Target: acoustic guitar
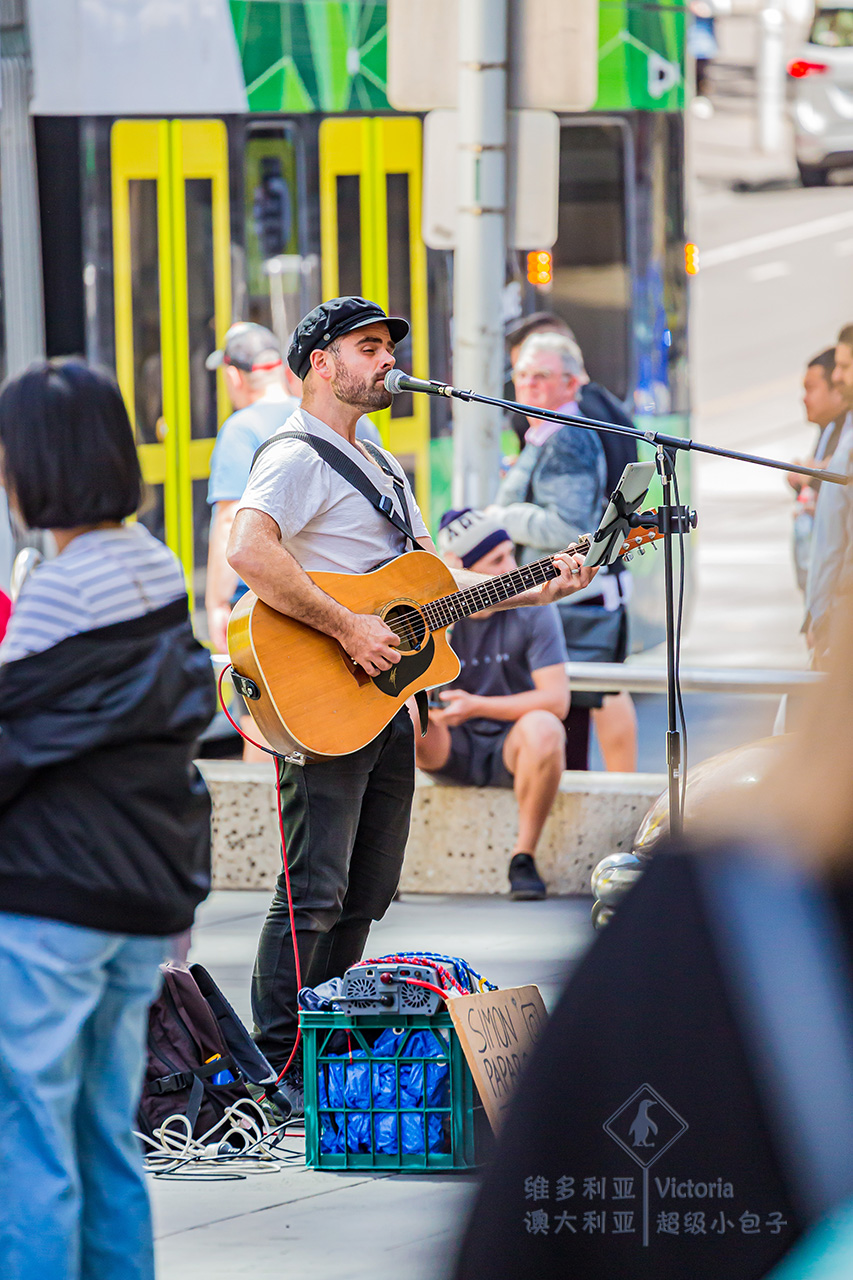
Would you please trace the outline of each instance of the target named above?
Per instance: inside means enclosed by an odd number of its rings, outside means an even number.
[[[374,677],[351,660],[337,640],[277,611],[247,591],[234,608],[228,626],[228,646],[236,686],[245,697],[254,720],[273,750],[283,755],[301,754],[307,758],[337,757],[357,751],[377,736],[413,693],[453,682],[461,667],[444,633],[448,625],[560,576],[551,556],[460,591],[444,561],[428,552],[409,552],[373,572],[358,575],[317,572],[308,575],[323,591],[352,612],[379,615],[399,638],[400,662]],[[625,539],[620,556],[662,537],[658,529],[637,528]],[[567,549],[570,554],[585,554],[591,544],[588,534]]]

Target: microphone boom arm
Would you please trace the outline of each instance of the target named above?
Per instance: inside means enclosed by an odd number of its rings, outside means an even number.
[[[824,482],[847,485],[851,479],[847,475],[779,460],[711,446],[689,439],[651,430],[644,431],[582,416],[568,415],[505,399],[490,397],[437,382],[429,385],[435,389],[428,392],[471,402],[488,404],[542,420],[571,424],[594,430],[605,430],[611,433],[633,437],[654,446],[675,450],[699,452],[713,456],[727,458],[803,475]],[[399,389],[406,390],[421,390],[410,385]],[[412,383],[419,380],[406,378],[407,382]]]

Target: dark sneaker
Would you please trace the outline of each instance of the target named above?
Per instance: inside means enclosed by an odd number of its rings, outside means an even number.
[[[294,1065],[279,1082],[276,1094],[272,1095],[271,1102],[276,1103],[278,1097],[282,1096],[290,1105],[291,1110],[289,1120],[304,1117],[304,1090],[302,1069],[300,1065]],[[284,1110],[283,1105],[279,1109]]]
[[[517,853],[512,857],[509,867],[510,896],[512,900],[520,901],[527,900],[541,900],[547,897],[546,886],[539,875],[532,855],[525,853]]]

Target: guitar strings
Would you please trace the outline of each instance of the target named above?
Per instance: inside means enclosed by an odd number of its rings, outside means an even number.
[[[418,642],[416,632],[418,622],[422,619],[430,631],[434,630],[426,616],[427,611],[446,610],[450,601],[464,595],[471,599],[473,593],[495,591],[496,595],[492,601],[487,598],[481,609],[510,598],[516,591],[503,596],[501,584],[509,584],[510,580],[528,577],[537,572],[544,572],[553,566],[553,557],[547,557],[541,560],[522,566],[511,572],[465,588],[454,594],[426,602],[423,607],[423,611],[413,608],[397,613],[392,621],[386,620],[386,624],[399,639],[407,641],[416,647]],[[590,540],[582,539],[566,549],[570,555],[588,550]],[[452,618],[446,623],[440,623],[439,627],[449,624]],[[404,631],[397,630],[398,626],[402,626]],[[548,581],[546,576],[542,581]],[[526,589],[522,583],[522,590]]]
[[[500,585],[522,576],[528,576],[535,571],[543,572],[553,566],[553,556],[520,567],[508,573],[425,603],[421,610],[410,608],[395,615],[393,622],[385,621],[389,628],[398,638],[418,648],[418,624],[422,621],[430,632],[449,624],[454,618],[448,619],[447,623],[439,622],[438,628],[431,625],[428,613],[442,612],[450,606],[450,602],[460,597],[471,597],[471,593],[494,590],[498,593],[492,601],[487,598],[481,609],[510,598],[513,593],[502,595]],[[627,538],[620,554],[646,541],[654,541],[653,537],[636,532],[631,538],[630,547]],[[589,550],[590,540],[586,537],[566,548],[568,554],[584,553]]]

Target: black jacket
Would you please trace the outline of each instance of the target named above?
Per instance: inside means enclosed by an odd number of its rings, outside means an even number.
[[[578,966],[549,1022],[521,1084],[469,1223],[455,1274],[456,1280],[569,1278],[581,1280],[758,1280],[776,1263],[802,1229],[727,992],[692,854],[659,854]],[[674,1140],[648,1168],[648,1244],[643,1243],[643,1170],[629,1152],[643,1139],[625,1140],[648,1086],[662,1098],[648,1110],[662,1140]],[[848,890],[835,896],[850,947],[853,898]],[[669,1109],[687,1126],[682,1134]]]
[[[0,666],[0,909],[114,932],[164,936],[186,929],[210,885],[210,800],[192,759],[195,742],[214,714],[216,691],[209,655],[193,638],[185,597],[139,618],[75,635],[43,652]]]
[[[580,414],[585,417],[633,428],[634,424],[617,398],[605,388],[591,381],[581,387],[577,401]],[[638,461],[636,438],[622,436],[612,432],[598,431],[604,449],[607,466],[606,492],[608,496],[615,490],[626,464]]]

